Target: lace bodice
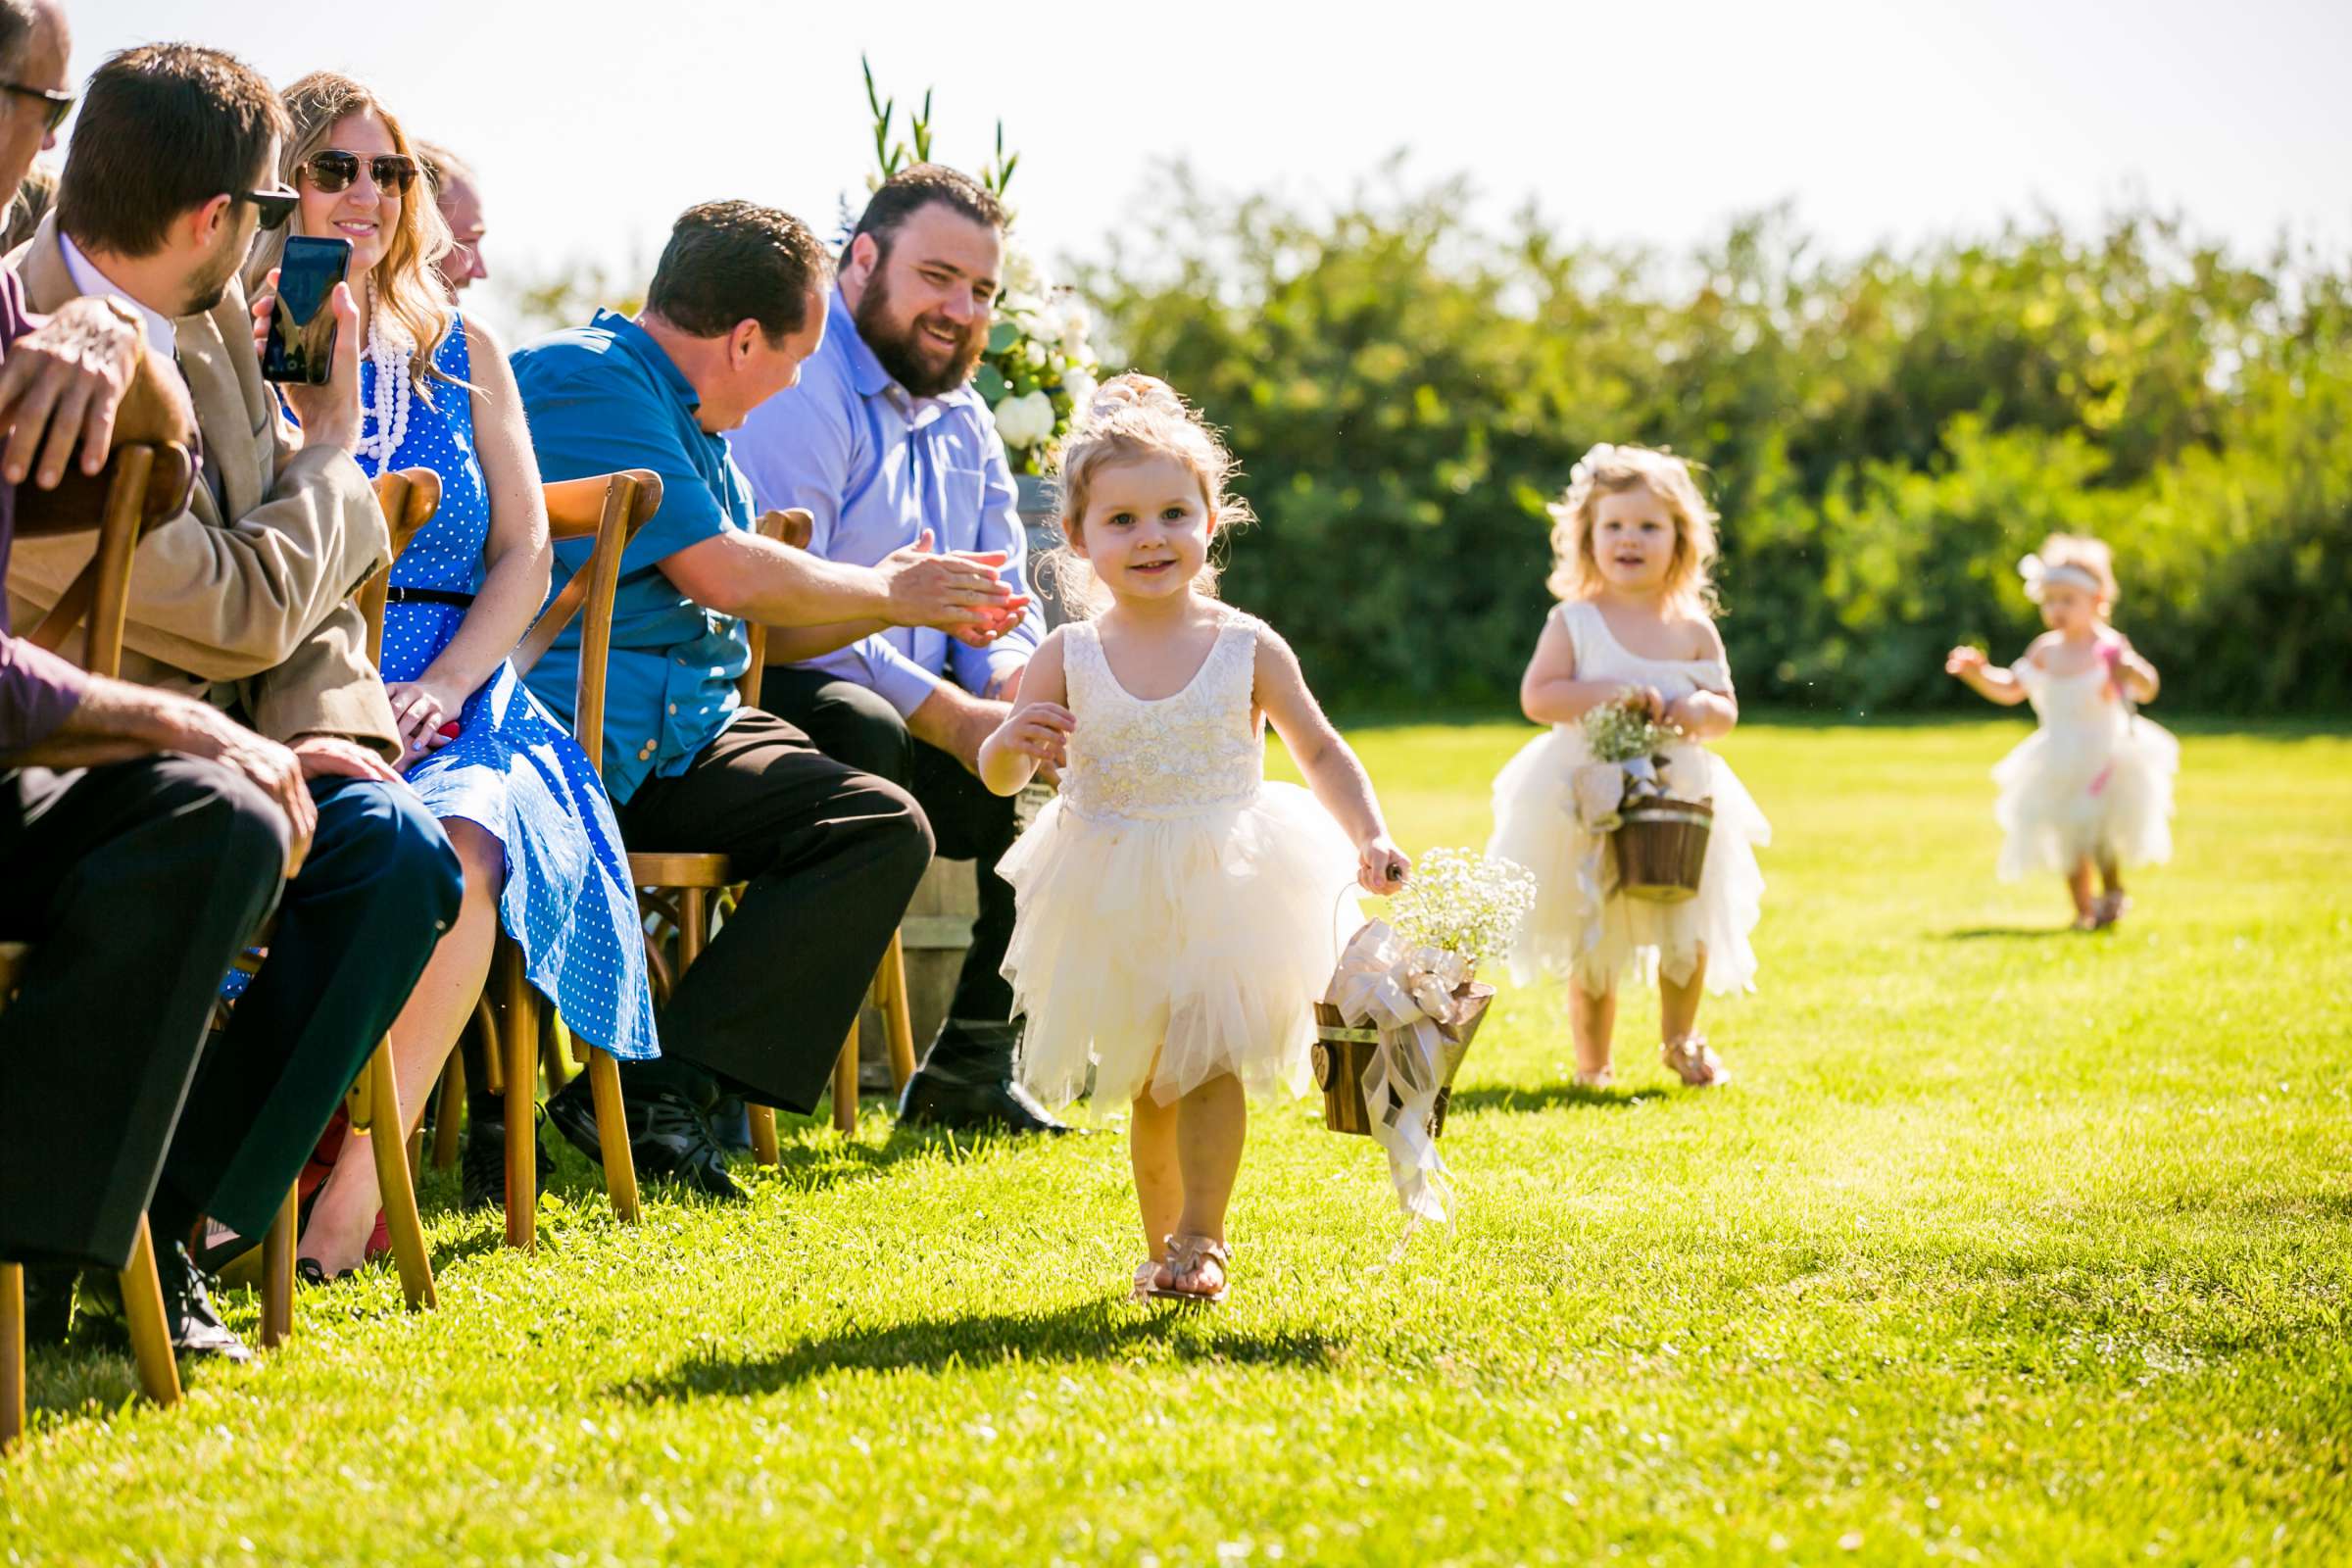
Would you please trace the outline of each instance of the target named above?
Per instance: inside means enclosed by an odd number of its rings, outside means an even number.
[[[1200,667],[1182,690],[1166,699],[1143,700],[1129,694],[1109,668],[1095,624],[1079,620],[1066,627],[1065,684],[1076,725],[1059,793],[1067,808],[1086,817],[1168,818],[1199,814],[1255,799],[1263,780],[1263,731],[1253,710],[1255,620],[1238,613],[1225,621]]]

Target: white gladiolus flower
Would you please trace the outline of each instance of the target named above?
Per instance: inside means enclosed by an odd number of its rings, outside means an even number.
[[[1009,448],[1024,449],[1050,439],[1054,430],[1055,416],[1051,398],[1043,391],[1035,391],[1023,396],[1006,398],[995,407],[994,417],[998,432]]]
[[[1073,368],[1064,374],[1061,385],[1070,400],[1074,411],[1082,413],[1092,401],[1099,387],[1098,379],[1086,370]]]

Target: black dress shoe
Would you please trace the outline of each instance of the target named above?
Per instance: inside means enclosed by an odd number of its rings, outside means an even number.
[[[190,1357],[216,1357],[240,1364],[251,1360],[251,1351],[222,1322],[209,1297],[205,1278],[179,1241],[155,1249],[166,1324],[174,1352]],[[87,1315],[110,1322],[126,1334],[128,1325],[118,1275],[102,1270],[86,1271],[81,1288],[81,1310]]]
[[[469,1118],[460,1158],[463,1205],[467,1208],[504,1205],[506,1190],[506,1126],[502,1115]],[[547,1107],[535,1107],[534,1133],[534,1164],[539,1184],[543,1187],[554,1170],[553,1162],[537,1140],[536,1120],[548,1118]],[[591,1139],[591,1158],[595,1157]]]
[[[729,1176],[725,1158],[704,1110],[670,1090],[639,1088],[626,1098],[625,1116],[633,1162],[640,1176],[669,1176],[709,1197],[727,1201],[745,1201],[749,1196]],[[548,1102],[549,1119],[567,1140],[601,1165],[601,1147],[594,1103],[583,1073]]]
[[[925,1067],[909,1079],[898,1108],[901,1121],[910,1125],[1007,1131],[1019,1134],[1038,1133],[1060,1135],[1074,1130],[1054,1117],[1019,1084],[1004,1079],[974,1083],[956,1082]]]

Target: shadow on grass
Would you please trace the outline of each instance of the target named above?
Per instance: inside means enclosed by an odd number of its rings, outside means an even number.
[[[1964,941],[1987,939],[2039,939],[2055,937],[2068,937],[2094,934],[2075,931],[2071,926],[2053,925],[2029,927],[2013,926],[1995,926],[1965,928],[1928,934],[1940,940],[1951,941]]]
[[[1037,1314],[980,1314],[842,1331],[767,1355],[736,1359],[719,1352],[696,1355],[657,1375],[629,1379],[607,1390],[610,1396],[645,1403],[772,1393],[843,1370],[875,1371],[905,1369],[930,1372],[1006,1362],[1053,1363],[1121,1359],[1140,1348],[1158,1347],[1182,1361],[1329,1369],[1345,1349],[1345,1341],[1315,1330],[1239,1331],[1219,1327],[1193,1309],[1173,1307],[1149,1310],[1107,1298]]]
[[[1642,1100],[1658,1098],[1655,1092],[1648,1093],[1620,1086],[1597,1089],[1559,1083],[1539,1086],[1490,1085],[1458,1090],[1450,1097],[1448,1113],[1488,1110],[1535,1112],[1563,1106],[1622,1110],[1636,1107]]]

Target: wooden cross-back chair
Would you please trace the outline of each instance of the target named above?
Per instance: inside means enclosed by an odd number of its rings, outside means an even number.
[[[368,1134],[395,1261],[408,1306],[415,1310],[437,1305],[437,1292],[416,1200],[389,1037],[379,1043],[344,1102],[351,1135]],[[282,1345],[291,1335],[294,1265],[299,1224],[299,1191],[291,1189],[264,1240],[262,1261],[262,1343],[267,1348]],[[438,512],[441,487],[438,475],[427,468],[387,471],[374,482],[374,493],[388,527],[393,563]],[[354,599],[367,623],[367,650],[370,663],[380,665],[390,564],[364,582]],[[266,958],[270,931],[261,942],[237,959],[237,967],[253,974]]]
[[[93,559],[34,629],[32,639],[54,652],[85,625],[83,667],[109,677],[119,673],[132,555],[145,528],[184,509],[195,468],[187,449],[175,444],[130,443],[116,447],[102,474],[87,480],[77,474],[52,492],[24,486],[18,491],[15,529],[22,536],[97,530]],[[143,1214],[137,1223],[131,1258],[119,1277],[141,1389],[157,1404],[172,1405],[182,1397],[162,1298],[152,1235]],[[21,1264],[0,1261],[0,1452],[14,1446],[24,1428],[25,1416],[24,1284]],[[31,951],[25,944],[0,943],[0,1007],[13,996]]]
[[[549,483],[543,491],[552,539],[594,539],[591,554],[526,633],[511,662],[518,676],[528,673],[576,616],[582,625],[572,732],[601,777],[607,672],[610,658],[614,596],[627,544],[659,509],[663,488],[660,476],[646,469]],[[533,1087],[540,1048],[541,1000],[527,977],[522,952],[501,929],[497,942],[492,984],[503,1004],[503,1031],[487,996],[476,1013],[486,1063],[502,1069],[506,1131],[506,1237],[509,1244],[528,1250],[535,1246],[536,1187],[536,1127]],[[608,1191],[616,1216],[625,1223],[638,1222],[640,1202],[616,1060],[609,1052],[570,1034],[571,1054],[589,1072]],[[445,1087],[438,1139],[450,1136],[463,1096],[463,1068]],[[544,1013],[554,1033],[567,1035],[552,1005]]]

